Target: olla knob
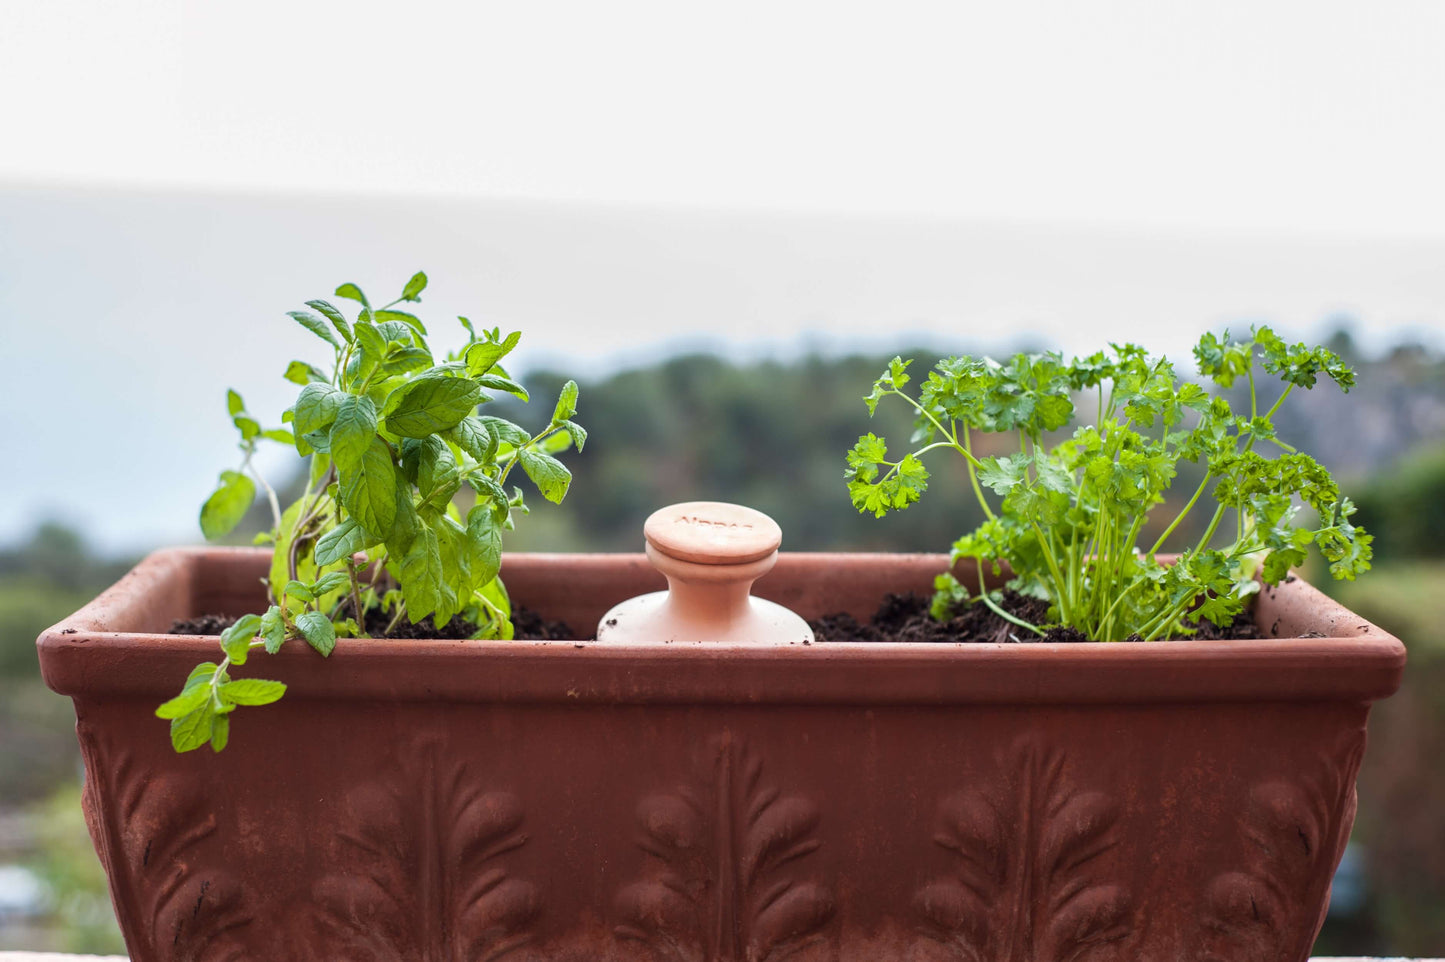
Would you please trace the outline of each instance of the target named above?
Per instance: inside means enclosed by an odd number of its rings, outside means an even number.
[[[647,558],[667,578],[669,590],[635,597],[612,608],[598,624],[598,641],[637,643],[660,642],[709,642],[781,644],[811,643],[814,635],[803,619],[782,606],[750,595],[751,585],[775,565],[782,536],[781,528],[768,516],[745,506],[718,502],[686,502],[655,511],[644,524]]]

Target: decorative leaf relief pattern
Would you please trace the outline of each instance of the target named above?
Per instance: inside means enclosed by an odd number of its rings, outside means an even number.
[[[1355,780],[1365,749],[1365,733],[1362,727],[1345,735],[1335,751],[1320,754],[1315,773],[1300,780],[1271,779],[1252,786],[1241,820],[1242,835],[1247,844],[1247,856],[1239,866],[1210,880],[1204,893],[1203,962],[1302,962],[1307,958],[1324,917],[1332,873],[1347,841],[1356,808]]]
[[[85,818],[110,881],[119,921],[131,956],[137,962],[239,962],[254,957],[245,938],[255,920],[239,881],[227,870],[217,835],[217,820],[203,779],[147,770],[136,761],[130,750],[83,720],[76,727],[87,771],[83,795]]]
[[[351,790],[337,814],[346,827],[337,834],[341,844],[352,851],[347,870],[320,878],[297,933],[298,941],[311,947],[309,958],[325,958],[343,962],[483,962],[511,958],[532,941],[532,923],[540,907],[536,886],[511,876],[502,862],[505,855],[522,847],[529,837],[520,830],[525,816],[518,799],[510,793],[483,790],[461,762],[449,760],[436,743],[428,741],[407,754],[391,778],[371,780]]]
[[[648,857],[648,876],[619,892],[617,936],[643,943],[657,962],[776,962],[783,959],[831,959],[835,949],[826,931],[836,909],[832,891],[807,875],[803,862],[821,846],[816,834],[821,813],[810,800],[762,783],[762,761],[727,732],[710,743],[695,782],[674,792],[645,797],[638,806],[639,845]]]
[[[1131,936],[1132,897],[1120,886],[1101,879],[1101,860],[1121,843],[1117,805],[1102,792],[1077,790],[1066,774],[1062,753],[1040,748],[1030,736],[1016,741],[1001,760],[1006,776],[990,786],[964,791],[945,800],[939,807],[939,829],[934,841],[953,856],[953,874],[930,882],[918,892],[914,901],[924,920],[924,931],[948,959],[964,962],[1064,962],[1100,958],[1124,958],[1123,945]]]

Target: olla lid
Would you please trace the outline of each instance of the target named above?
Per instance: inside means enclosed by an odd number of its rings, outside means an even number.
[[[657,551],[677,560],[706,565],[739,565],[761,560],[779,549],[782,535],[779,525],[763,513],[740,505],[719,502],[697,501],[671,505],[654,512],[644,523],[645,540]]]

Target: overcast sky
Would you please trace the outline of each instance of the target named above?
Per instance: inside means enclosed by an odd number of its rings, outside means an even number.
[[[465,313],[526,331],[520,364],[550,360],[577,374],[602,373],[685,344],[746,355],[916,343],[1005,349],[1020,341],[1083,352],[1107,340],[1135,339],[1178,356],[1202,330],[1266,321],[1305,337],[1348,315],[1368,344],[1418,336],[1440,343],[1445,313],[1445,2],[935,3],[410,3],[134,0],[0,1],[0,350],[23,359],[0,383],[13,457],[0,459],[0,544],[49,515],[77,522],[103,547],[132,548],[195,538],[194,511],[233,452],[221,412],[225,386],[238,386],[265,417],[288,403],[273,355],[305,351],[284,311],[349,279],[382,290],[422,267],[433,275],[425,316]]]
[[[1445,231],[1445,5],[1438,0],[1138,0],[1134,2],[727,2],[364,2],[137,0],[5,0],[0,41],[0,98],[5,114],[0,180],[339,191],[397,191],[635,203],[874,212],[1259,230],[1441,236]]]

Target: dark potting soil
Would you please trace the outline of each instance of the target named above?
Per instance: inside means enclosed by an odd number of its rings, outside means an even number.
[[[1041,637],[1008,621],[983,604],[966,604],[955,610],[953,617],[946,621],[935,620],[930,613],[931,599],[915,593],[887,595],[866,625],[847,613],[831,614],[809,623],[818,642],[876,642],[887,641],[937,643],[1069,643],[1090,641],[1083,633],[1075,629],[1055,626]],[[1262,637],[1250,614],[1242,611],[1230,626],[1220,628],[1207,621],[1196,628],[1195,640],[1242,640]],[[1048,603],[1007,589],[1002,592],[1000,606],[1011,615],[1036,624],[1046,619]],[[1127,641],[1142,641],[1137,635]]]
[[[458,615],[440,630],[436,628],[432,619],[428,618],[414,624],[405,619],[398,623],[389,635],[385,633],[391,616],[373,608],[367,614],[365,627],[367,635],[374,638],[411,639],[468,639],[478,628]],[[573,640],[578,637],[565,622],[545,620],[541,615],[523,606],[517,606],[513,612],[514,637],[519,640]],[[208,614],[194,618],[174,621],[170,634],[186,634],[218,635],[239,619],[235,616]],[[338,615],[343,618],[352,616],[349,603],[344,602]]]

